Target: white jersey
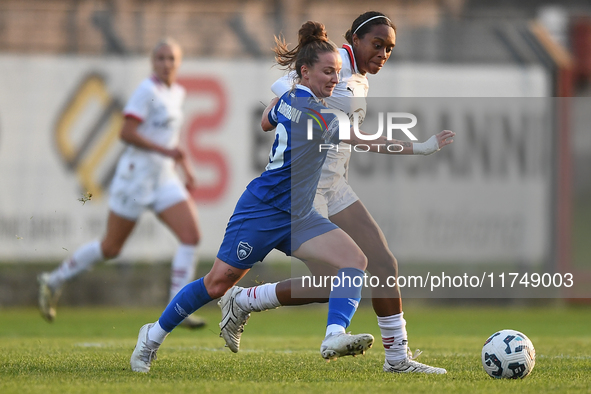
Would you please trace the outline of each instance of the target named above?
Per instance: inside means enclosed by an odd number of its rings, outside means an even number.
[[[178,84],[174,83],[169,87],[153,76],[144,80],[134,92],[128,101],[123,111],[124,116],[136,118],[141,122],[137,130],[140,135],[154,143],[167,148],[173,148],[178,145],[183,117],[182,107],[185,96],[185,89]],[[147,151],[132,145],[128,145],[121,158],[121,162],[132,164],[137,169],[158,177],[169,177],[174,171],[174,160],[159,153]]]
[[[168,87],[154,76],[144,80],[134,92],[127,103],[123,111],[124,116],[135,118],[141,122],[137,129],[139,134],[158,145],[168,148],[173,148],[178,145],[183,118],[182,107],[185,96],[185,91],[183,87],[175,83]],[[139,204],[152,204],[155,198],[155,192],[159,187],[172,181],[181,183],[175,169],[174,159],[155,152],[145,150],[130,144],[125,149],[119,161],[111,187],[111,195],[126,195],[127,199],[132,198]]]
[[[351,46],[345,43],[339,50],[342,61],[342,67],[339,77],[339,82],[336,86],[331,97],[325,98],[328,107],[338,109],[346,113],[352,121],[355,113],[359,115],[359,125],[363,122],[366,112],[366,105],[365,98],[368,93],[369,86],[366,75],[359,74]],[[318,188],[327,189],[336,184],[343,178],[348,178],[348,166],[351,154],[347,143],[341,143],[337,153],[334,149],[329,150],[323,166]],[[297,73],[293,71],[276,81],[271,88],[274,94],[280,97],[292,88],[297,77]]]

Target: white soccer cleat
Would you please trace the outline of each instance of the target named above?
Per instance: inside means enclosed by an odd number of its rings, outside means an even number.
[[[349,355],[354,356],[361,354],[362,356],[373,345],[374,337],[370,334],[362,334],[352,335],[348,333],[339,333],[341,334],[329,335],[323,341],[320,350],[321,356],[328,361],[341,357]]]
[[[251,313],[245,311],[237,305],[235,298],[243,289],[242,287],[234,286],[226,292],[226,294],[218,301],[218,305],[221,309],[222,315],[222,319],[219,325],[221,330],[220,335],[225,341],[227,346],[232,352],[237,353],[239,350],[241,336],[244,330],[244,325],[246,325]]]
[[[50,273],[40,273],[37,278],[39,286],[38,303],[40,312],[43,318],[49,322],[51,322],[55,319],[57,302],[61,293],[61,288],[54,289],[49,285],[49,281]]]
[[[157,351],[160,345],[156,342],[148,339],[148,332],[154,323],[151,323],[143,325],[139,331],[138,340],[131,357],[130,363],[132,371],[146,373],[150,371],[152,361],[157,359]]]
[[[404,360],[400,362],[393,365],[386,360],[383,367],[384,372],[401,373],[415,373],[438,374],[446,374],[447,372],[445,369],[431,366],[415,361],[422,352],[417,349],[414,354],[408,349],[408,357]]]

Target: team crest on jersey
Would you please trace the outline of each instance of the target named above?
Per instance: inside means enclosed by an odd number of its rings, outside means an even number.
[[[241,260],[243,260],[247,258],[251,253],[253,249],[252,245],[251,247],[247,242],[240,241],[238,245],[237,250],[237,257]]]

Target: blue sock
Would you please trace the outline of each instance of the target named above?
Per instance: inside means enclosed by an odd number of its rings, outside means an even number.
[[[201,278],[188,284],[182,288],[166,307],[159,320],[160,325],[166,332],[170,332],[184,320],[188,316],[212,300],[207,291],[204,285],[204,279]]]
[[[337,324],[347,329],[360,301],[362,288],[364,271],[354,268],[344,268],[339,270],[337,275],[339,279],[335,279],[333,282],[334,287],[331,291],[329,300],[327,325]]]

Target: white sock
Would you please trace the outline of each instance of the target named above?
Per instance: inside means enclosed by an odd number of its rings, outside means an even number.
[[[99,240],[85,244],[77,249],[70,258],[66,260],[56,269],[50,273],[49,281],[49,285],[55,289],[59,288],[67,281],[84,271],[89,269],[95,264],[104,260],[104,259]]]
[[[159,344],[159,345],[163,343],[164,340],[168,335],[170,333],[166,332],[160,325],[158,320],[149,330],[148,333],[148,339],[155,342]]]
[[[345,327],[343,327],[337,324],[331,324],[327,326],[326,331],[325,337],[330,336],[328,335],[333,335],[337,334],[346,333]]]
[[[265,284],[258,286],[243,289],[236,298],[237,305],[247,312],[251,312],[253,311],[258,312],[276,308],[281,306],[277,298],[276,291],[277,283],[271,283],[269,284]]]
[[[178,247],[171,265],[171,283],[170,288],[169,301],[187,284],[193,281],[195,273],[197,262],[196,254],[197,250],[195,245],[180,244]]]
[[[381,330],[382,342],[385,349],[386,359],[392,364],[397,363],[407,358],[407,345],[408,339],[406,329],[406,322],[403,316],[403,311],[402,313],[385,317],[377,317],[380,330]]]

